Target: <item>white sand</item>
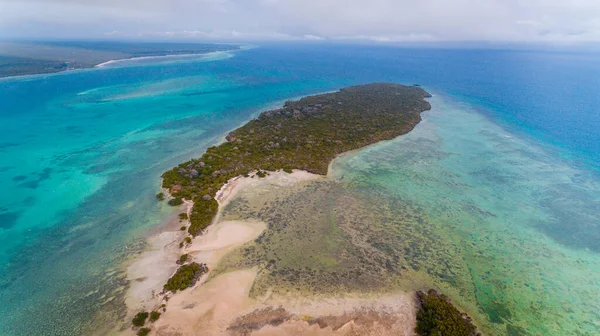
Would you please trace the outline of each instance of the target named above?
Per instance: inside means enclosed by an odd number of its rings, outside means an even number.
[[[224,255],[232,249],[255,239],[266,229],[266,225],[259,221],[220,221],[222,209],[243,190],[267,190],[272,186],[290,186],[299,182],[323,177],[297,170],[290,174],[283,172],[270,172],[266,178],[257,178],[253,172],[249,177],[238,177],[231,180],[216,194],[219,205],[219,211],[214,224],[209,227],[203,235],[195,238],[190,246],[179,248],[179,244],[187,234],[181,230],[166,231],[149,238],[150,249],[142,254],[128,269],[128,278],[131,282],[127,293],[126,302],[128,309],[128,320],[136,313],[143,310],[149,311],[159,308],[163,301],[164,295],[160,295],[163,285],[179,266],[174,262],[183,254],[188,253],[195,262],[206,263],[210,269],[214,267]],[[227,305],[234,306],[233,302],[245,302],[248,291],[254,281],[255,271],[242,271],[223,275],[205,285],[200,280],[195,288],[180,292],[172,296],[167,305],[167,313],[155,324],[158,326],[173,323],[179,324],[178,319],[168,317],[176,315],[178,302],[186,307],[181,315],[191,319],[200,318],[205,307],[219,306],[218,302],[227,297],[231,297],[233,301]],[[195,306],[196,301],[204,303],[197,309],[188,310],[189,305]],[[186,201],[188,216],[193,204]],[[215,295],[211,299],[207,298],[207,291]],[[132,330],[126,330],[125,334],[133,334]]]

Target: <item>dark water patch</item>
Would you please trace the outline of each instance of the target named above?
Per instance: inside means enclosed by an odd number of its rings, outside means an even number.
[[[18,147],[19,145],[18,143],[8,142],[3,142],[5,143],[0,143],[0,150],[8,149],[9,148]]]
[[[500,324],[510,319],[512,315],[509,309],[504,305],[497,301],[493,301],[491,302],[487,302],[483,307],[489,319],[492,323],[496,323]]]
[[[18,212],[6,212],[4,213],[0,213],[0,229],[4,229],[5,230],[13,228],[16,224],[20,215]]]
[[[488,168],[481,169],[476,171],[470,172],[470,175],[474,176],[480,179],[484,180],[485,183],[489,183],[508,186],[508,185],[515,184],[518,178],[518,176],[514,174],[510,174],[503,170],[487,167]]]
[[[20,187],[30,189],[36,189],[40,186],[39,185],[38,181],[30,181],[28,182],[22,183],[18,185]]]
[[[50,178],[51,174],[53,170],[52,168],[46,168],[39,172],[33,176],[37,175],[37,179],[19,184],[18,186],[23,188],[32,189],[36,189],[38,188],[40,183]],[[13,178],[14,181],[22,181],[28,178],[27,176],[21,175]]]
[[[506,326],[507,336],[530,336],[531,334],[524,329],[520,327],[512,325],[513,324],[507,324]]]
[[[51,168],[45,168],[39,173],[38,174],[38,182],[41,182],[48,179],[53,171],[53,169]]]
[[[227,93],[231,91],[232,90],[211,90],[209,91],[202,91],[190,92],[186,92],[179,94],[182,96],[187,96],[185,97],[192,96],[197,96],[213,94],[222,93]]]
[[[25,198],[22,203],[23,206],[31,206],[35,204],[36,202],[36,201],[35,197],[31,196],[29,196]]]
[[[597,219],[597,216],[600,212],[600,195],[595,195],[578,186],[561,184],[553,186],[544,194],[540,204],[545,207],[547,211],[552,216],[547,220],[539,222],[533,225],[545,234],[561,244],[567,247],[575,249],[589,249],[595,252],[600,252],[600,223]]]
[[[0,166],[0,172],[5,172],[12,169],[17,168],[14,166]]]
[[[64,127],[62,131],[67,134],[74,135],[81,134],[85,133],[85,131],[82,127],[71,125],[72,126],[68,126]]]

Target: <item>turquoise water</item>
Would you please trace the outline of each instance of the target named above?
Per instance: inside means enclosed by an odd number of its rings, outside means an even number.
[[[487,333],[502,335],[596,335],[600,330],[600,305],[597,300],[600,283],[600,260],[597,253],[586,247],[584,233],[571,231],[585,226],[591,233],[600,220],[600,180],[588,171],[574,167],[562,158],[555,157],[551,148],[517,137],[476,111],[472,106],[444,97],[437,96],[431,99],[433,109],[425,114],[425,120],[412,133],[387,143],[379,144],[335,161],[332,171],[336,177],[351,185],[356,192],[377,195],[378,200],[401,200],[416,208],[445,240],[428,242],[440,250],[451,251],[442,258],[445,265],[452,265],[453,274],[430,272],[424,276],[438,288],[454,287],[459,292],[451,297],[486,322]],[[440,263],[439,255],[424,256],[426,265]]]
[[[121,265],[127,257],[143,248],[143,236],[174,211],[155,201],[161,172],[201,152],[228,132],[271,104],[293,97],[336,89],[347,85],[379,81],[419,83],[436,93],[433,110],[415,134],[369,149],[340,163],[340,172],[357,179],[360,193],[379,188],[389,194],[420,204],[436,226],[461,247],[453,257],[469,269],[471,290],[476,302],[466,300],[506,334],[506,320],[513,335],[524,329],[535,335],[598,334],[600,317],[593,299],[599,288],[600,214],[598,163],[600,156],[600,97],[592,89],[600,86],[600,67],[596,55],[537,51],[415,50],[381,47],[269,45],[254,49],[205,58],[155,62],[146,60],[91,70],[2,80],[0,84],[0,262],[0,335],[64,335],[87,334],[101,321],[112,322],[122,316],[124,281]]]

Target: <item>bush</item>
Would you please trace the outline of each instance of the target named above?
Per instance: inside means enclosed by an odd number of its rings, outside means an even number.
[[[291,174],[293,172],[292,169],[288,168],[284,168],[283,171],[289,174]]]
[[[140,327],[144,325],[146,320],[147,319],[149,315],[148,312],[139,312],[132,320],[132,324],[137,327]]]
[[[163,201],[165,197],[163,192],[161,192],[157,194],[156,197],[159,201]]]
[[[189,256],[188,254],[185,254],[181,255],[177,262],[179,264],[183,264],[188,260]]]
[[[187,229],[186,226],[181,226],[180,229],[181,231],[185,231]]]
[[[205,200],[199,197],[194,200],[194,205],[193,210],[190,216],[190,221],[191,225],[188,229],[188,231],[191,235],[196,236],[202,233],[202,231],[206,228],[211,224],[213,219],[217,213],[219,205],[217,201],[213,198],[210,200]]]
[[[178,206],[182,204],[183,204],[183,199],[180,197],[177,197],[170,199],[168,202],[169,205],[174,206]]]
[[[263,171],[259,171],[255,174],[260,178],[263,178],[267,176],[267,173]]]
[[[189,287],[193,286],[200,277],[204,274],[208,272],[208,267],[204,264],[199,264],[194,262],[189,264],[181,266],[171,278],[167,282],[164,286],[165,290],[171,291],[174,293],[180,290],[184,290]]]
[[[191,237],[187,236],[189,237],[185,237],[185,243],[190,244],[191,244],[192,240]]]
[[[180,213],[178,216],[181,221],[189,219],[188,218],[188,217],[187,213]]]
[[[446,296],[442,294],[438,294],[435,290],[431,289],[426,293],[420,291],[416,293],[420,305],[420,309],[417,314],[417,320],[416,333],[422,336],[461,336],[480,335],[476,332],[476,328],[471,322],[470,318],[455,308]]]
[[[160,318],[161,314],[160,312],[156,311],[152,311],[150,314],[149,320],[150,322],[154,322],[158,320]]]
[[[151,329],[149,328],[142,328],[138,330],[137,335],[138,336],[146,336],[150,333]]]

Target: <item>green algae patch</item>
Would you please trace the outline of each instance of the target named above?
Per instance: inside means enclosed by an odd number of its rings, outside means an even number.
[[[208,148],[201,158],[188,161],[163,174],[163,187],[168,188],[174,199],[187,199],[195,201],[190,217],[189,234],[198,235],[211,223],[218,210],[218,204],[214,199],[218,190],[232,178],[258,171],[257,177],[267,176],[265,171],[300,169],[317,174],[326,175],[330,162],[339,154],[364,147],[385,140],[389,140],[412,130],[421,120],[420,113],[431,108],[430,104],[423,99],[431,96],[420,87],[381,83],[344,88],[338,92],[302,98],[298,101],[287,101],[283,108],[262,113],[258,118],[228,134],[225,143]]]

